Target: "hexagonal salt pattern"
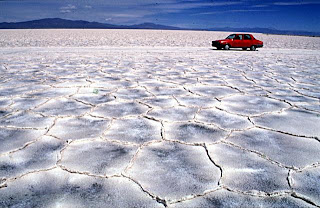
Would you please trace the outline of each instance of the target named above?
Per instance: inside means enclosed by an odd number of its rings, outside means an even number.
[[[11,103],[12,105],[12,103],[11,99],[3,97],[0,97],[0,104],[1,108],[5,108],[9,106]]]
[[[201,110],[198,114],[197,113],[196,120],[197,120],[204,123],[213,124],[218,126],[227,130],[240,129],[245,129],[251,127],[252,127],[252,125],[248,119],[247,117],[231,114],[221,110],[214,108],[210,109]]]
[[[292,186],[294,191],[302,198],[309,200],[311,200],[315,205],[320,206],[320,191],[319,182],[320,174],[320,170],[319,166],[317,167],[304,170],[292,174]]]
[[[112,178],[108,179],[102,178],[96,178],[78,174],[71,174],[55,168],[54,170],[38,172],[27,175],[18,180],[8,183],[8,187],[4,189],[0,189],[0,207],[77,207],[81,208],[90,207],[116,207],[120,208],[125,207],[164,207],[155,201],[147,194],[142,191],[140,187],[131,181],[125,178]]]
[[[239,93],[238,91],[229,87],[221,86],[198,86],[194,87],[189,87],[188,89],[193,92],[203,96],[211,97],[220,98],[231,95]]]
[[[46,102],[47,100],[48,99],[40,98],[25,97],[23,98],[19,98],[13,99],[14,103],[11,107],[11,108],[19,110],[27,110],[35,108],[40,105]]]
[[[230,192],[225,190],[219,190],[208,194],[204,196],[174,204],[171,205],[170,208],[175,208],[198,207],[212,207],[221,208],[225,207],[229,208],[234,207],[246,207],[250,206],[255,207],[290,207],[294,208],[307,207],[314,207],[310,205],[303,201],[295,198],[288,195],[273,197],[272,196],[268,197],[261,197],[239,194],[234,192]]]
[[[60,118],[56,121],[54,126],[50,129],[49,134],[57,137],[64,140],[74,140],[88,138],[97,138],[102,135],[104,131],[106,131],[110,123],[110,120],[106,119],[96,118],[89,116],[83,116],[85,117],[77,118]]]
[[[87,103],[94,105],[97,105],[107,103],[112,101],[115,100],[115,97],[111,95],[107,95],[99,94],[99,90],[97,89],[94,90],[93,89],[91,94],[79,94],[72,96],[72,98],[76,99],[82,102]]]
[[[144,106],[144,105],[133,102],[120,102],[122,103],[116,102],[110,102],[110,103],[102,105],[96,108],[91,114],[95,116],[98,116],[108,118],[119,118],[127,116],[138,115],[142,114],[147,112],[148,108],[149,107]]]
[[[225,138],[228,134],[228,132],[218,128],[214,126],[207,126],[202,124],[191,122],[187,122],[183,123],[164,123],[165,131],[165,138],[171,140],[179,141],[189,143],[213,143]]]
[[[152,111],[148,112],[148,116],[150,116],[160,120],[169,121],[188,121],[193,120],[198,109],[196,108],[192,108],[182,107],[178,106],[178,107],[167,108],[157,109],[153,109]]]
[[[82,141],[78,142],[74,142],[63,151],[63,156],[60,164],[64,167],[73,172],[75,171],[98,175],[105,175],[109,176],[116,175],[120,175],[124,170],[134,155],[138,147],[128,146],[123,145],[115,143],[104,141]]]
[[[120,98],[123,99],[128,100],[132,100],[144,98],[152,96],[149,92],[148,94],[144,88],[133,88],[131,89],[121,89],[114,93],[115,96]]]
[[[46,131],[44,130],[21,129],[7,128],[1,128],[0,126],[0,144],[1,142],[0,149],[0,155],[4,153],[9,152],[22,147],[26,144],[35,140],[42,136]]]
[[[314,139],[292,136],[284,134],[279,133],[272,131],[260,129],[252,129],[242,132],[236,132],[231,135],[227,140],[244,148],[255,151],[259,152],[267,157],[288,167],[293,167],[300,168],[317,163],[320,159],[320,142]]]
[[[105,133],[104,138],[108,140],[108,139],[120,141],[133,143],[136,144],[141,144],[155,140],[161,140],[161,124],[158,122],[149,119],[143,118],[127,118],[125,119],[119,119],[115,121],[113,121],[111,128]]]
[[[179,86],[175,86],[174,88],[164,87],[154,87],[152,86],[147,88],[152,94],[158,97],[162,96],[183,95],[187,95],[190,93]]]
[[[31,97],[49,98],[53,98],[62,97],[70,96],[76,93],[77,89],[75,88],[51,88],[49,89],[43,90],[41,91],[28,93],[27,95]]]
[[[142,100],[139,101],[153,107],[166,108],[168,108],[176,106],[178,104],[173,97],[167,96],[158,96],[155,98],[145,98]]]
[[[166,142],[162,142],[147,146],[140,151],[131,169],[129,169],[127,174],[138,182],[147,190],[165,199],[172,200],[179,199],[194,194],[200,194],[209,189],[213,189],[217,187],[221,172],[209,159],[204,148],[199,146],[190,146]]]
[[[58,140],[54,138],[45,136],[39,141],[34,143],[19,151],[17,151],[9,155],[0,156],[0,177],[10,178],[18,176],[32,171],[45,169],[55,166],[60,149],[63,147],[63,142]]]
[[[222,178],[221,183],[233,189],[242,191],[251,192],[253,193],[257,191],[268,193],[279,192],[289,190],[289,186],[287,182],[287,178],[288,172],[285,168],[282,168],[260,157],[253,153],[249,152],[230,146],[223,144],[217,144],[215,145],[211,145],[208,147],[209,153],[212,158],[222,169]]]
[[[202,107],[206,108],[210,107],[214,107],[219,104],[219,101],[216,99],[211,97],[207,97],[197,96],[190,95],[188,96],[177,96],[176,98],[181,105],[191,107]]]
[[[295,109],[290,109],[280,113],[274,113],[266,115],[261,117],[253,118],[254,123],[257,125],[277,130],[283,132],[291,133],[292,134],[302,136],[315,137],[320,138],[320,114],[304,110],[297,109],[293,108]]]
[[[45,117],[41,115],[31,113],[27,112],[23,111],[25,112],[17,112],[8,116],[5,118],[0,119],[0,127],[9,127],[36,128],[40,128],[42,129],[47,128],[53,124],[54,118]]]
[[[208,48],[210,40],[228,36],[228,33],[197,31],[107,30],[2,30],[0,36],[0,207],[216,207],[299,207],[320,206],[318,185],[319,177],[319,125],[320,121],[319,94],[319,50],[315,50],[320,43],[319,38],[269,35],[257,34],[257,38],[272,42],[272,48],[266,44],[264,48],[252,52],[212,50]]]
[[[229,97],[222,100],[221,104],[221,108],[234,113],[249,115],[257,115],[268,112],[278,111],[284,108],[287,108],[291,106],[287,104],[286,103],[275,100],[268,98],[259,96],[241,95],[234,95],[236,96]]]
[[[90,111],[90,106],[65,98],[60,98],[55,100],[51,100],[45,104],[36,109],[35,111],[50,116],[65,116],[78,115],[82,115],[85,113]]]

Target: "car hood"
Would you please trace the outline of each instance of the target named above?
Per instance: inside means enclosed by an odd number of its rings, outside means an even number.
[[[227,41],[227,39],[222,39],[220,40],[214,40],[218,42],[224,41]]]

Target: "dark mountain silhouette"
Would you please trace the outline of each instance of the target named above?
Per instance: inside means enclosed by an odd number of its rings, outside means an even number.
[[[10,23],[6,22],[0,23],[0,29],[53,29],[57,28],[66,29],[70,28],[73,29],[110,29],[156,29],[173,30],[177,30],[181,28],[150,23],[146,23],[133,25],[117,25],[95,22],[91,22],[80,20],[69,20],[57,18],[47,18],[45,19],[35,20],[22,22]]]
[[[119,29],[126,28],[126,26],[107,24],[95,22],[91,22],[79,20],[73,21],[75,20],[68,20],[57,18],[48,18],[46,19],[34,20],[30,21],[11,23],[3,22],[5,23],[0,23],[0,29],[40,29],[67,28],[73,28],[71,29],[77,28],[100,29]]]
[[[171,30],[183,30],[183,28],[176,27],[170,26],[161,25],[152,23],[143,23],[141,24],[133,25],[129,26],[130,28],[137,29],[154,29]]]
[[[280,30],[269,28],[235,28],[225,27],[205,29],[197,28],[199,29],[182,28],[151,23],[145,23],[133,25],[116,25],[96,22],[92,22],[80,20],[69,20],[58,18],[47,18],[45,19],[36,20],[21,22],[6,22],[0,23],[0,29],[62,29],[146,29],[169,30],[192,30],[215,31],[242,32],[263,33],[270,34],[293,35],[316,36],[320,36],[320,32],[296,31],[284,30]]]

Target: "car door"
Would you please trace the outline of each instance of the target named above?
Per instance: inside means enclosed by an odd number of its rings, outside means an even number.
[[[243,47],[248,48],[252,45],[252,39],[250,35],[249,34],[245,34],[244,37],[243,43]]]
[[[236,35],[235,39],[234,37],[233,47],[242,47],[243,43],[242,44],[243,40],[243,35],[242,34],[238,35],[240,34]]]

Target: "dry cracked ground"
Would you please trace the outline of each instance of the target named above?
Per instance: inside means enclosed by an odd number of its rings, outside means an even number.
[[[212,50],[209,46],[195,47],[162,45],[158,47],[139,46],[123,47],[9,47],[4,44],[0,50],[0,207],[245,207],[320,207],[320,51],[312,49],[287,49],[267,47],[254,52],[236,50],[224,51]],[[290,44],[291,37],[281,38]],[[309,42],[320,40],[316,38],[308,38]]]

